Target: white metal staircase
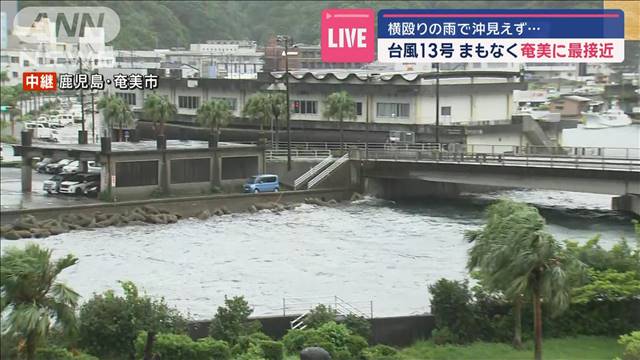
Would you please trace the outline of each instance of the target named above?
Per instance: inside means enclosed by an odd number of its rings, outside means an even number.
[[[332,162],[334,161],[334,156],[330,155],[324,159],[319,163],[314,166],[306,172],[296,179],[294,181],[294,190],[298,189],[306,182],[314,176]]]
[[[308,190],[330,175],[334,171],[337,169],[349,159],[348,153],[342,156],[335,161],[325,169],[319,174],[312,179],[307,183]]]
[[[324,305],[335,312],[337,319],[343,318],[349,315],[354,315],[365,318],[373,318],[373,305],[372,301],[366,302],[370,309],[369,315],[352,304],[337,296],[333,296],[332,302],[319,302],[315,305]],[[306,318],[310,315],[312,308],[306,308],[309,309],[290,322],[291,329],[298,329],[303,330],[308,327],[305,322]],[[307,305],[311,307],[311,304]]]

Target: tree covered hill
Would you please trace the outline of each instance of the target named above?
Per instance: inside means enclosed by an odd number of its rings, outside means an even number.
[[[117,49],[144,49],[178,47],[186,47],[191,43],[197,43],[215,39],[254,40],[263,45],[269,37],[276,34],[287,34],[292,36],[295,42],[315,44],[319,43],[321,10],[325,8],[373,8],[377,10],[385,8],[414,8],[419,9],[442,8],[595,8],[602,6],[600,0],[510,1],[303,1],[106,1],[88,0],[90,1],[19,1],[20,8],[31,6],[106,6],[112,8],[120,16],[121,28],[119,35],[111,44]]]

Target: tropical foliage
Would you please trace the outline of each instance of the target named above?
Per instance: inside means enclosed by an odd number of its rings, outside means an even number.
[[[118,296],[111,290],[101,294],[97,294],[81,306],[79,320],[79,344],[91,354],[104,358],[132,358],[135,353],[135,341],[140,331],[183,333],[187,322],[177,311],[166,304],[163,299],[156,300],[144,295],[140,295],[136,286],[130,282],[121,282],[124,296]]]
[[[52,329],[69,333],[75,331],[76,327],[75,307],[78,301],[79,295],[65,284],[55,281],[59,274],[64,270],[76,264],[79,260],[71,254],[52,262],[52,251],[42,248],[35,244],[28,244],[24,249],[8,248],[2,256],[0,262],[0,299],[2,322],[2,333],[18,339],[20,343],[24,343],[24,351],[28,360],[35,359],[36,349],[46,338]]]
[[[108,133],[110,137],[114,127],[118,125],[118,141],[122,141],[123,137],[123,129],[127,128],[132,126],[134,122],[133,115],[129,106],[121,97],[114,95],[108,95],[101,98],[98,102],[97,107],[102,113],[103,122],[109,131]]]
[[[256,93],[249,98],[244,108],[244,115],[249,118],[259,123],[261,134],[263,134],[263,127],[274,125],[276,139],[274,143],[278,144],[279,136],[280,123],[286,110],[286,99],[284,94],[280,93]]]
[[[254,40],[264,45],[271,36],[285,33],[291,35],[296,43],[316,44],[320,43],[320,14],[324,8],[372,8],[376,11],[385,8],[405,9],[410,8],[424,9],[433,8],[455,9],[460,7],[459,3],[444,0],[424,1],[306,1],[302,2],[280,1],[165,1],[158,2],[146,1],[106,1],[92,0],[84,1],[72,0],[51,2],[46,0],[18,2],[20,8],[31,6],[106,6],[112,8],[120,18],[121,30],[112,44],[116,49],[149,49],[153,48],[186,47],[191,43],[202,43],[212,39],[212,33],[217,39]],[[575,8],[598,8],[598,2],[574,0],[563,0],[554,6],[570,9]],[[507,8],[548,8],[548,3],[541,0],[523,2],[517,1],[510,2]],[[487,3],[470,1],[464,5],[470,8],[485,8]]]
[[[324,116],[330,119],[336,119],[339,121],[340,143],[341,150],[343,147],[344,140],[343,137],[343,120],[352,120],[356,118],[356,104],[352,97],[345,90],[331,94],[326,98]]]
[[[152,93],[145,98],[143,109],[144,116],[146,120],[151,120],[157,135],[164,135],[165,124],[175,118],[177,111],[175,104],[171,103],[166,95],[163,96]]]
[[[248,319],[253,310],[242,296],[239,297],[225,298],[225,306],[219,306],[210,326],[210,334],[213,338],[225,341],[231,344],[236,344],[241,336],[250,335],[260,330],[260,323],[256,321],[252,321]]]
[[[226,126],[232,118],[232,112],[228,103],[223,100],[211,100],[201,105],[201,106],[197,111],[197,120],[200,125],[209,128],[211,134],[214,138],[214,147],[217,147],[218,139],[220,135],[220,128]]]
[[[469,253],[469,269],[478,269],[483,280],[487,282],[491,288],[501,290],[507,299],[516,299],[528,293],[531,297],[534,309],[535,358],[539,360],[542,356],[542,301],[554,315],[561,313],[569,306],[571,289],[570,273],[579,274],[583,264],[563,248],[545,229],[545,222],[535,207],[507,200],[501,200],[487,209],[487,225],[481,230],[466,232],[466,238],[474,243]]]

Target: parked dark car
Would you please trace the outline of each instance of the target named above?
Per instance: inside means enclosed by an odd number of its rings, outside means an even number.
[[[62,168],[72,162],[72,160],[68,159],[63,159],[57,162],[53,162],[46,165],[45,170],[46,168],[46,173],[53,174],[58,174],[62,172]]]
[[[49,179],[44,181],[43,184],[43,190],[50,194],[54,192],[58,192],[60,188],[60,183],[64,181],[68,180],[75,174],[57,174],[55,175]]]
[[[85,194],[86,196],[96,198],[100,192],[100,181],[98,180],[99,181],[94,181],[85,188]]]
[[[50,158],[45,158],[40,161],[38,161],[35,165],[35,169],[37,173],[46,173],[46,166],[54,161]]]

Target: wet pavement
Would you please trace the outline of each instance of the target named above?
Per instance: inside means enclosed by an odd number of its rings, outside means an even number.
[[[0,172],[0,201],[2,210],[24,209],[54,207],[70,205],[77,205],[95,203],[99,202],[98,200],[81,196],[58,194],[48,194],[42,190],[43,182],[53,176],[49,174],[39,174],[34,171],[32,177],[32,193],[21,193],[21,168],[2,168]]]

